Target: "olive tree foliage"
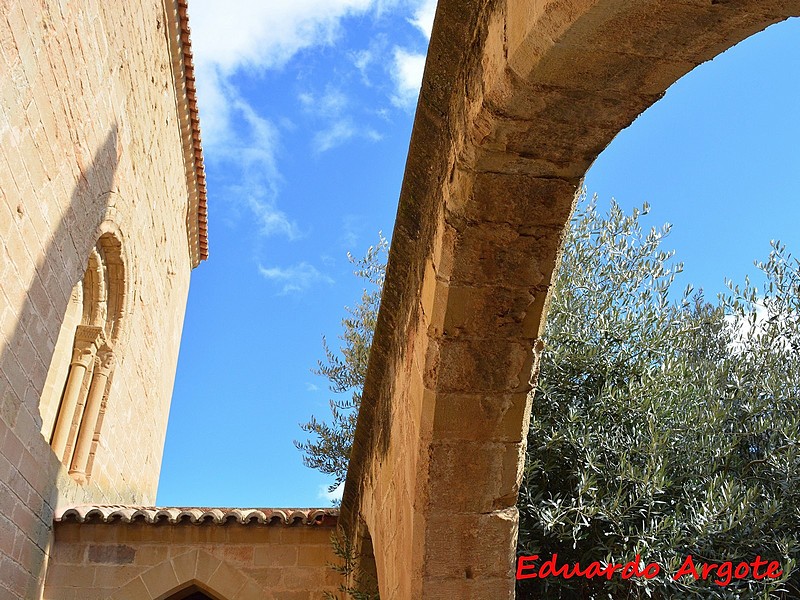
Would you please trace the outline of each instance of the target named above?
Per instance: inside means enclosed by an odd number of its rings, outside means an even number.
[[[749,598],[798,597],[795,563],[800,553],[800,264],[775,242],[767,262],[756,264],[766,281],[760,292],[749,280],[740,287],[732,284],[714,305],[688,288],[681,294],[672,289],[681,267],[660,247],[670,227],[643,232],[638,219],[648,208],[627,215],[613,202],[608,216],[600,216],[594,201],[581,204],[567,238],[547,320],[541,370],[534,395],[525,470],[518,503],[520,511],[519,554],[548,558],[557,552],[559,564],[626,563],[639,555],[643,563],[658,563],[662,573],[654,579],[560,578],[528,579],[518,582],[517,598]],[[689,553],[696,563],[753,560],[758,555],[783,564],[783,578],[756,582],[751,575],[723,586],[684,575],[678,582],[671,579]]]
[[[348,259],[355,267],[354,274],[366,282],[360,301],[355,307],[345,307],[348,314],[342,321],[343,332],[339,337],[341,344],[338,352],[334,351],[323,336],[324,360],[320,360],[313,372],[328,378],[330,391],[336,394],[351,394],[347,397],[330,400],[330,421],[321,421],[313,416],[307,423],[300,425],[303,431],[314,435],[315,439],[304,442],[295,442],[295,446],[304,453],[303,462],[307,466],[333,476],[334,480],[329,491],[335,490],[345,479],[368,362],[385,274],[389,242],[380,232],[378,243],[369,247],[363,258],[355,258],[348,252]]]

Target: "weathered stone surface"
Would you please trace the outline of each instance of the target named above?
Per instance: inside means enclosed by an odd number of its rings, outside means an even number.
[[[497,558],[514,552],[518,515],[515,506],[507,509],[490,512],[485,514],[445,512],[431,512],[427,521],[427,536],[425,576],[426,590],[433,592],[437,583],[442,584],[444,578],[459,581],[471,578],[477,580],[486,578],[513,579],[512,565]]]
[[[98,524],[64,522],[56,524],[54,541],[43,600],[64,600],[67,589],[76,593],[75,600],[88,598],[145,600],[169,597],[170,593],[192,584],[230,600],[251,598],[283,600],[290,597],[321,598],[324,592],[334,592],[341,580],[329,566],[337,561],[330,544],[331,526],[311,526],[215,525],[126,523]],[[284,536],[285,532],[303,530],[304,536]]]
[[[451,286],[447,291],[447,306],[443,324],[435,323],[431,326],[439,328],[430,331],[431,336],[451,338],[470,338],[474,337],[507,339],[511,336],[517,336],[521,340],[536,339],[540,334],[541,315],[548,289],[544,287],[529,290],[486,285],[481,287],[473,286]]]
[[[12,547],[0,546],[0,597],[18,599],[40,598],[55,505],[93,502],[150,504],[154,503],[191,268],[190,187],[181,109],[183,90],[177,89],[166,17],[177,18],[176,3],[151,0],[131,3],[30,1],[3,1],[0,22],[0,294],[0,516],[0,528]],[[109,329],[107,341],[114,341],[118,361],[103,403],[101,417],[90,411],[100,428],[87,427],[79,455],[80,468],[71,477],[51,449],[50,442],[70,362],[74,337],[60,346],[58,342],[73,289],[87,271],[89,257],[102,235],[115,239],[120,251],[105,264],[108,287],[126,278],[125,302],[107,298],[106,311],[121,315],[119,338]],[[86,559],[126,569],[131,556],[119,546],[116,550],[91,550]],[[92,598],[72,590],[54,597]],[[48,389],[48,371],[60,373]]]
[[[481,441],[490,440],[500,442],[522,442],[525,438],[529,418],[530,404],[527,393],[502,395],[475,393],[458,394],[450,393],[440,393],[435,406],[434,432],[438,439],[448,440]]]
[[[509,508],[516,504],[522,461],[524,457],[524,442],[507,443],[480,441],[447,440],[433,443],[430,447],[431,457],[429,467],[431,475],[429,503],[441,510],[449,510],[454,512],[479,514]]]
[[[534,362],[533,341],[529,344],[518,341],[498,340],[468,340],[456,339],[430,343],[428,360],[426,364],[425,384],[428,389],[436,389],[439,393],[461,392],[508,393],[519,392],[526,393],[532,388],[530,381]]]
[[[464,221],[458,222],[454,220],[446,226],[445,242],[455,258],[451,271],[439,270],[439,276],[449,281],[450,285],[491,285],[509,287],[524,287],[547,286],[551,278],[554,264],[554,255],[559,250],[563,228],[529,227],[524,231],[499,223],[489,223],[474,225]]]
[[[533,224],[540,227],[553,226],[561,229],[565,218],[571,214],[576,193],[579,188],[579,179],[539,178],[532,176],[488,172],[475,174],[456,167],[455,174],[458,193],[453,193],[448,199],[447,208],[450,213],[467,221],[473,220],[488,223],[505,224],[515,228],[528,228]]]
[[[136,554],[135,548],[122,544],[104,545],[103,546],[95,545],[90,545],[87,550],[87,558],[90,563],[130,564],[134,561]]]

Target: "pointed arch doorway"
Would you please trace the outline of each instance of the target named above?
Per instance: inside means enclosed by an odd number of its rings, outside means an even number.
[[[187,588],[181,590],[167,597],[165,600],[227,600],[219,596],[210,593],[202,589],[196,585],[192,585]]]

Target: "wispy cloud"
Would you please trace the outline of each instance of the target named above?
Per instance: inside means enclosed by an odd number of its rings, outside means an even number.
[[[372,87],[375,82],[372,76],[382,77],[385,73],[383,63],[390,45],[387,34],[380,33],[370,38],[367,48],[350,52],[349,57],[353,64],[359,72],[362,83],[368,87]]]
[[[288,218],[286,214],[276,207],[274,203],[267,200],[260,196],[260,191],[256,186],[251,186],[244,191],[248,194],[247,199],[248,206],[254,214],[260,227],[260,233],[268,236],[277,233],[284,234],[288,239],[293,240],[298,239],[302,237],[296,223]]]
[[[410,52],[402,48],[396,47],[394,51],[394,61],[392,71],[392,76],[396,85],[396,92],[392,99],[392,103],[401,108],[413,111],[418,95],[423,75],[426,57],[422,54]]]
[[[305,385],[306,391],[311,392],[315,392],[319,391],[320,388],[316,385],[312,383],[306,381]]]
[[[298,99],[306,112],[317,117],[332,118],[337,117],[343,113],[348,107],[349,101],[348,97],[343,93],[341,89],[328,85],[323,93],[316,95],[310,91],[306,91],[298,94]]]
[[[347,16],[363,14],[378,7],[380,3],[372,0],[230,0],[223,2],[217,0],[193,0],[191,10],[193,44],[196,48],[196,58],[199,63],[214,62],[226,76],[241,68],[260,70],[281,67],[298,52],[306,48],[334,43],[340,32],[340,21]]]
[[[260,233],[267,235],[281,234],[290,239],[297,239],[300,235],[298,226],[276,204],[281,178],[277,165],[276,152],[280,144],[278,130],[271,121],[261,116],[230,86],[220,79],[212,77],[210,89],[215,90],[210,96],[211,103],[224,101],[225,109],[212,113],[217,117],[211,119],[205,144],[209,160],[222,164],[227,171],[236,175],[227,178],[226,195],[239,205],[248,208],[255,218]],[[204,121],[204,136],[206,130]]]
[[[291,240],[302,237],[300,227],[280,206],[279,197],[282,181],[278,158],[281,154],[281,135],[290,131],[277,115],[273,121],[255,111],[256,104],[250,104],[238,86],[239,76],[250,76],[285,67],[299,52],[322,46],[330,46],[341,38],[343,20],[351,17],[368,16],[378,21],[390,10],[404,11],[407,21],[428,36],[436,1],[431,0],[237,0],[193,0],[191,10],[193,44],[204,146],[207,160],[222,166],[229,182],[223,191],[236,207],[230,214],[237,214],[238,210],[250,211],[261,236],[282,235]],[[314,120],[309,138],[311,152],[318,155],[335,149],[356,139],[376,142],[382,139],[380,127],[370,126],[363,118],[364,109],[348,82],[371,87],[370,77],[387,76],[386,64],[393,87],[391,102],[404,110],[413,109],[422,75],[424,56],[401,48],[392,48],[387,35],[380,33],[371,39],[367,48],[350,53],[352,78],[344,77],[331,84],[297,94],[302,114]],[[303,127],[293,120],[290,127]]]
[[[298,226],[278,207],[277,198],[281,177],[275,157],[280,143],[277,127],[261,116],[245,101],[234,83],[234,74],[243,70],[257,73],[283,66],[299,51],[314,46],[332,44],[339,34],[341,19],[379,9],[383,3],[379,0],[230,0],[193,0],[191,9],[192,35],[204,145],[207,160],[223,164],[234,182],[225,191],[234,202],[251,210],[263,235],[282,234],[293,240],[299,236]],[[320,152],[342,143],[349,137],[346,123],[321,131],[317,144]],[[346,98],[334,91],[321,99],[322,108],[330,113],[340,113]]]
[[[322,94],[317,95],[307,91],[299,94],[298,98],[305,112],[324,125],[312,137],[311,144],[313,153],[317,155],[342,145],[356,137],[375,142],[382,139],[382,135],[373,128],[357,125],[355,119],[349,114],[350,98],[339,89],[328,85]]]
[[[373,51],[366,49],[351,53],[350,55],[354,65],[359,72],[363,83],[368,86],[371,84],[368,74],[368,68],[374,61],[375,57]]]
[[[350,119],[344,119],[333,122],[330,127],[315,134],[312,141],[312,145],[314,153],[319,154],[342,145],[350,139],[356,134],[356,129]]]
[[[432,28],[437,4],[437,0],[422,0],[418,7],[414,12],[413,17],[408,21],[415,26],[428,38],[430,38]]]
[[[328,486],[320,486],[318,492],[318,497],[323,500],[325,500],[333,504],[340,504],[343,496],[344,487],[344,483],[340,483],[332,492],[328,490]]]
[[[314,285],[320,283],[333,284],[334,282],[332,278],[322,273],[313,266],[305,262],[302,262],[296,265],[283,268],[279,267],[267,267],[259,266],[259,272],[267,279],[274,282],[281,287],[281,294],[303,292],[309,289]]]
[[[340,236],[340,241],[343,247],[349,251],[354,251],[364,227],[364,217],[357,215],[345,215],[342,220],[342,230]]]

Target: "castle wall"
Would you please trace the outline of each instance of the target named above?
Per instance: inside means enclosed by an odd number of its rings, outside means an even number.
[[[0,316],[0,598],[38,598],[56,505],[79,503],[154,503],[192,262],[187,241],[188,189],[176,93],[167,38],[167,15],[161,0],[133,2],[3,0],[0,15]],[[115,366],[93,456],[89,483],[77,483],[51,450],[49,441],[54,399],[45,393],[46,406],[39,406],[72,290],[85,274],[89,255],[103,232],[120,241],[126,284]]]

